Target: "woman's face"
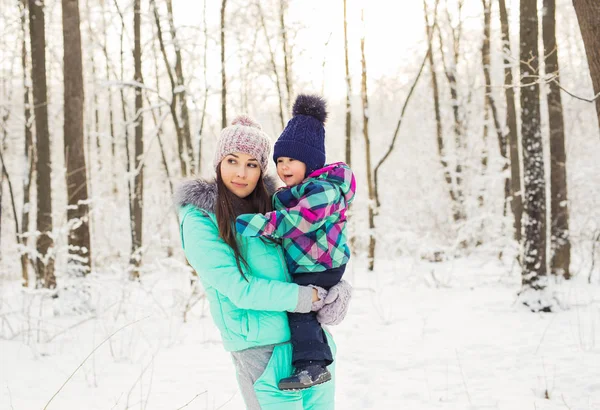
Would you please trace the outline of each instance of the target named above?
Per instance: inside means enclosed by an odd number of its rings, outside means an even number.
[[[250,195],[256,187],[261,175],[261,170],[258,161],[249,155],[244,153],[237,152],[229,154],[222,160],[220,165],[221,173],[221,177],[227,189],[240,198],[244,198]]]

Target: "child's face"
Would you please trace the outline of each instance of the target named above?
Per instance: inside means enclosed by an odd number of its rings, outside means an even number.
[[[287,157],[279,157],[277,160],[277,172],[279,177],[288,187],[298,185],[304,180],[306,171],[306,166],[303,162]]]

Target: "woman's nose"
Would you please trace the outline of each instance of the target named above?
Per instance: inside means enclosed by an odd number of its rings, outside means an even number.
[[[246,176],[246,171],[245,167],[239,167],[237,171],[237,173],[238,177],[245,178]]]

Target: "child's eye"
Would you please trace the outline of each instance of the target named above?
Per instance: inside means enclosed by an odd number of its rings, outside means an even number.
[[[283,160],[282,159],[278,159],[277,162],[278,164],[283,162]]]

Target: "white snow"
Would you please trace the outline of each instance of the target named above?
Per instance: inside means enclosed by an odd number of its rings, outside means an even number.
[[[394,261],[377,260],[376,271],[368,274],[357,260],[345,274],[356,287],[350,310],[343,324],[331,328],[338,347],[336,400],[338,409],[600,409],[600,286],[600,271],[595,273],[591,287],[583,275],[553,287],[562,309],[555,313],[531,313],[515,301],[521,277],[491,255],[481,255],[437,264],[400,258]],[[178,409],[190,402],[188,409],[243,409],[230,357],[223,349],[203,298],[187,314],[187,324],[182,321],[184,307],[198,299],[190,293],[188,276],[180,265],[172,264],[162,271],[144,272],[142,285],[128,281],[125,274],[103,272],[80,282],[59,281],[63,286],[58,299],[51,299],[46,292],[20,290],[18,281],[0,283],[0,401],[2,409],[42,409],[74,371],[75,374],[49,404],[48,409]]]

